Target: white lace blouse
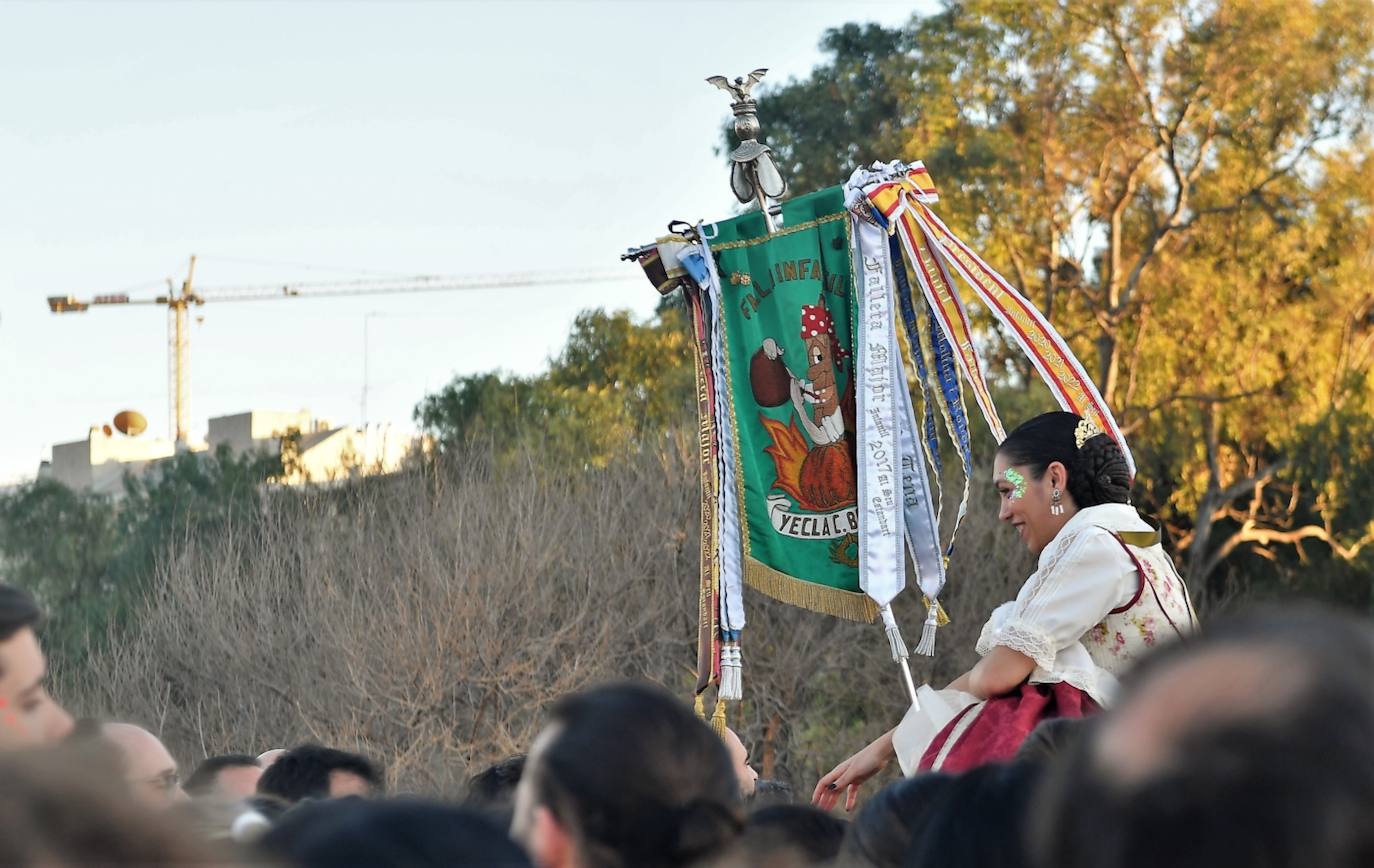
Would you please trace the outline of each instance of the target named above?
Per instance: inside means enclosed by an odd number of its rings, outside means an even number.
[[[1040,555],[1037,569],[1025,582],[1015,599],[996,608],[982,630],[976,651],[983,657],[997,646],[1008,647],[1034,660],[1036,667],[1029,679],[1033,683],[1065,682],[1079,688],[1104,707],[1110,704],[1117,686],[1117,676],[1159,641],[1192,629],[1194,618],[1186,589],[1168,556],[1158,544],[1127,550],[1113,533],[1149,532],[1153,530],[1129,504],[1106,504],[1078,510]],[[1137,560],[1150,580],[1142,585]]]

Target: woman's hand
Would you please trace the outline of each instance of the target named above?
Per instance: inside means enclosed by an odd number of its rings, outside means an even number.
[[[846,792],[845,811],[852,812],[856,804],[858,788],[865,782],[886,767],[895,756],[893,745],[894,729],[885,733],[820,779],[813,793],[812,804],[826,811],[831,810],[837,802],[842,791]]]

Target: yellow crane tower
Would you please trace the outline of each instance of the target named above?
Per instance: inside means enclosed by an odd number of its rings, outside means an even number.
[[[72,296],[49,296],[46,301],[52,313],[83,313],[93,307],[124,305],[157,305],[168,309],[169,402],[171,406],[174,437],[179,444],[187,443],[189,425],[189,349],[188,310],[208,303],[258,301],[292,298],[313,298],[531,287],[535,286],[622,282],[628,279],[625,272],[530,272],[460,276],[426,275],[392,278],[339,281],[301,282],[212,288],[199,291],[192,286],[197,258],[193,255],[179,293],[170,279],[167,294],[149,298],[132,298],[126,293],[96,295],[84,301]]]

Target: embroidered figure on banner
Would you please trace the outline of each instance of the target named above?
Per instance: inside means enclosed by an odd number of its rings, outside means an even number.
[[[829,553],[834,562],[851,566],[858,564],[858,523],[854,450],[855,408],[854,383],[848,351],[840,345],[822,293],[815,304],[800,306],[800,338],[806,366],[804,375],[793,371],[785,362],[786,349],[775,337],[766,338],[750,362],[750,384],[755,402],[764,409],[791,405],[795,412],[785,423],[760,412],[759,419],[773,442],[763,450],[772,459],[777,476],[773,488],[783,493],[769,496],[769,513],[775,532],[800,539],[835,539]]]

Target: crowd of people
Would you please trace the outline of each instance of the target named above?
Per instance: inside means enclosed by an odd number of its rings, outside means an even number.
[[[819,779],[806,802],[780,781],[760,780],[737,733],[716,730],[665,689],[645,683],[604,684],[560,699],[525,754],[501,760],[471,777],[466,792],[447,800],[386,792],[384,771],[368,757],[315,743],[206,757],[186,776],[156,734],[131,722],[74,720],[47,691],[38,605],[22,590],[0,585],[0,864],[34,866],[181,864],[266,864],[297,868],[344,866],[536,866],[540,868],[745,868],[749,866],[999,866],[1005,868],[1374,866],[1374,626],[1353,615],[1297,605],[1220,617],[1200,629],[1185,586],[1150,526],[1131,508],[1125,459],[1110,438],[1071,413],[1041,415],[1012,432],[999,448],[992,481],[1001,495],[1001,514],[1040,561],[1015,598],[991,613],[978,644],[979,662],[942,691],[923,687],[903,721]]]
[[[385,793],[382,770],[364,756],[313,744],[203,759],[182,782],[177,763],[152,732],[125,722],[73,721],[44,688],[42,654],[34,630],[39,611],[20,590],[0,585],[0,865],[50,866],[219,863],[294,866],[682,866],[1054,866],[1362,866],[1374,863],[1374,629],[1362,619],[1318,609],[1265,610],[1216,621],[1190,642],[1165,645],[1131,672],[1113,709],[1084,719],[1059,718],[1040,723],[1012,757],[959,772],[919,771],[874,791],[850,814],[794,802],[786,788],[759,783],[733,732],[722,739],[682,701],[648,683],[613,684],[568,696],[549,709],[546,726],[525,755],[500,761],[472,777],[466,794],[451,802]]]

